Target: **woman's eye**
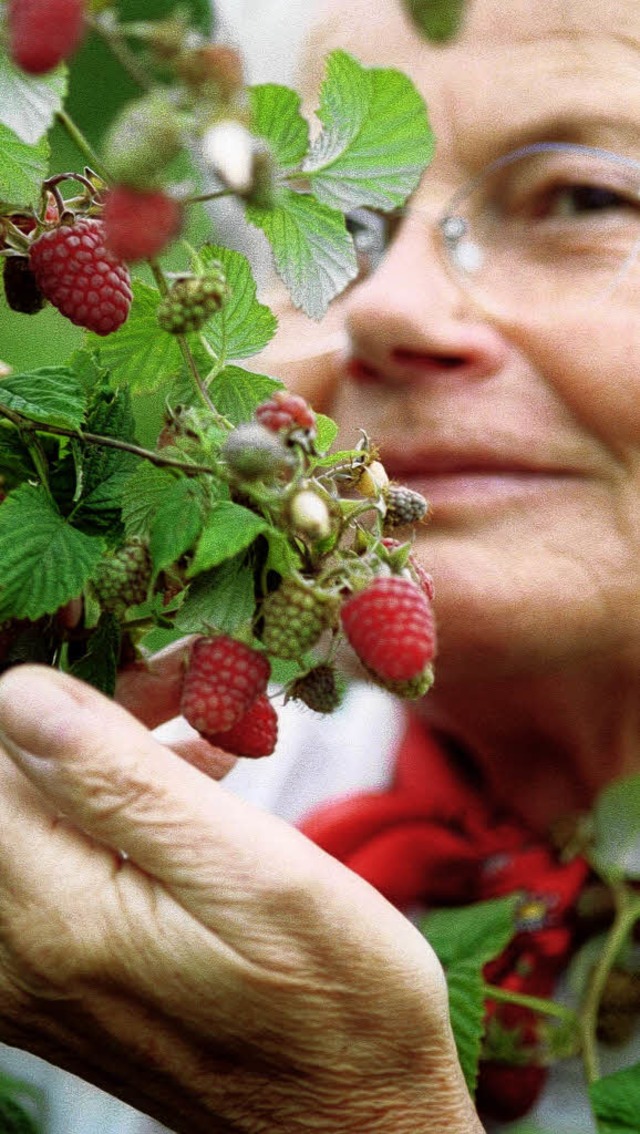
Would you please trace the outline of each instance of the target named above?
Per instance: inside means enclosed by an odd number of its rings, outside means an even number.
[[[602,185],[585,183],[559,187],[546,195],[546,201],[541,203],[540,215],[566,217],[577,216],[585,214],[619,210],[635,206],[623,193]]]

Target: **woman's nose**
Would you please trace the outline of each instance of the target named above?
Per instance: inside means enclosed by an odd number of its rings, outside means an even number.
[[[343,301],[346,326],[350,342],[349,374],[356,381],[395,384],[438,381],[443,378],[478,379],[489,377],[501,368],[507,353],[507,346],[499,331],[473,305],[449,275],[438,253],[434,236],[422,217],[410,214],[400,225],[391,244],[375,270],[361,282],[354,285]]]

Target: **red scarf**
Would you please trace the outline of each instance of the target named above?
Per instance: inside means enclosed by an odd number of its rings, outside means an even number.
[[[574,947],[576,932],[575,904],[588,876],[588,865],[580,857],[561,864],[553,850],[484,798],[469,771],[427,734],[419,719],[411,719],[401,744],[391,786],[386,790],[361,794],[323,805],[300,823],[303,833],[378,889],[388,900],[403,911],[462,905],[521,892],[530,917],[523,916],[521,928],[505,952],[484,969],[487,981],[528,995],[550,997]],[[547,1070],[534,1064],[514,1065],[486,1060],[481,1063],[476,1102],[481,1116],[508,1122],[530,1110],[543,1085]],[[504,1029],[514,1031],[521,1046],[535,1048],[540,1017],[521,1007],[493,1004],[487,1014]]]

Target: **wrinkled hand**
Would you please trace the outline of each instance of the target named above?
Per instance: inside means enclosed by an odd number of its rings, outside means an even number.
[[[467,1134],[480,1131],[458,1067],[447,1016],[446,989],[437,961],[417,930],[371,888],[283,822],[244,803],[161,744],[124,709],[73,678],[36,666],[19,666],[2,675],[0,687],[0,1039],[62,1065],[161,1120],[181,1134],[296,1134],[303,1131]]]

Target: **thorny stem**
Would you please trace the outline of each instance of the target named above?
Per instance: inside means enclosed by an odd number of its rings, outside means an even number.
[[[220,470],[213,467],[193,464],[168,457],[122,440],[64,427],[34,422],[0,403],[0,414],[12,422],[22,432],[28,432],[34,437],[37,430],[59,436],[66,436],[83,442],[125,451],[144,459],[159,467],[176,468],[188,475],[205,474],[215,476],[220,476]],[[46,468],[41,468],[33,451],[31,443],[27,442],[38,472],[46,486],[48,486]]]
[[[600,1077],[600,1071],[596,1039],[598,1011],[606,981],[620,951],[635,923],[640,917],[640,899],[622,882],[614,882],[611,886],[616,906],[616,912],[613,923],[605,941],[603,948],[593,969],[579,1015],[583,1057],[588,1083],[592,1083]]]
[[[56,113],[55,117],[84,156],[91,168],[104,180],[108,182],[110,179],[107,171],[87,139],[70,116],[62,109],[58,109]]]

